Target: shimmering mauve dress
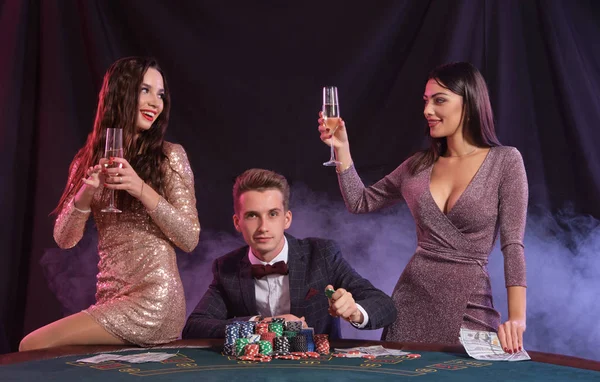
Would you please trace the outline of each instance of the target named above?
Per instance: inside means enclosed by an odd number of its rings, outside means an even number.
[[[494,309],[487,266],[489,255],[493,248],[499,229],[504,262],[506,286],[526,286],[525,266],[523,240],[528,196],[526,173],[521,155],[516,148],[503,146],[491,148],[474,178],[449,212],[445,215],[435,203],[429,188],[432,166],[413,176],[408,171],[408,160],[373,186],[365,188],[353,166],[339,175],[340,187],[348,209],[356,214],[372,211],[405,199],[417,226],[417,249],[402,273],[392,294],[398,313],[397,319],[384,333],[384,340],[457,344],[461,325],[473,329],[496,331],[500,322],[500,314]]]
[[[128,342],[142,346],[150,346],[175,340],[179,337],[185,323],[186,311],[184,292],[177,265],[174,245],[190,253],[198,243],[200,228],[197,214],[193,174],[184,150],[180,145],[164,142],[164,151],[169,159],[165,166],[164,197],[160,197],[157,207],[151,211],[147,211],[140,202],[136,202],[133,209],[120,214],[100,212],[109,200],[101,200],[103,192],[97,191],[91,207],[98,230],[100,260],[98,264],[96,303],[85,311],[110,333]],[[82,237],[86,220],[90,214],[75,210],[72,198],[59,215],[55,224],[54,235],[56,241],[61,248],[72,248]]]

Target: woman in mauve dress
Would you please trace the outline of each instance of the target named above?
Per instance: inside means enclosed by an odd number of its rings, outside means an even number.
[[[137,57],[128,57],[116,61],[107,71],[100,94],[94,126],[84,147],[80,149],[70,166],[69,177],[63,194],[55,211],[58,215],[54,229],[54,237],[60,248],[72,248],[81,239],[87,219],[92,215],[98,228],[100,260],[98,264],[96,303],[85,310],[47,325],[31,333],[21,341],[20,351],[64,345],[113,344],[132,344],[142,346],[150,346],[175,340],[179,337],[185,322],[186,309],[183,287],[177,266],[174,245],[190,253],[198,243],[200,228],[197,214],[193,174],[184,149],[179,145],[163,141],[169,118],[170,100],[166,79],[155,60]],[[105,132],[108,127],[122,129],[124,158],[111,158],[119,167],[105,168],[104,150]],[[100,212],[108,205],[110,190],[115,190],[116,205],[123,213]]]
[[[523,345],[523,333],[526,327],[526,277],[523,241],[528,197],[528,187],[522,156],[516,148],[501,145],[495,135],[492,111],[485,81],[477,69],[469,63],[453,63],[438,67],[430,73],[424,92],[424,112],[431,147],[410,157],[392,172],[371,186],[365,187],[357,172],[350,154],[348,136],[343,120],[333,134],[319,118],[320,139],[328,145],[333,144],[339,164],[337,168],[340,188],[347,207],[353,213],[371,212],[403,200],[407,203],[415,221],[417,230],[417,249],[402,273],[392,294],[398,313],[397,320],[384,331],[383,339],[391,341],[459,344],[460,327],[478,330],[497,331],[503,349],[510,353],[520,351]],[[499,231],[503,256],[508,300],[508,319],[503,322],[493,304],[487,265],[489,255],[493,248]]]

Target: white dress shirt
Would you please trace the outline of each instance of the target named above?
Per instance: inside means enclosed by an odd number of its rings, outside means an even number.
[[[255,292],[256,304],[259,315],[266,317],[272,317],[290,313],[291,306],[290,302],[289,279],[289,275],[270,274],[259,279],[255,279]],[[271,265],[279,261],[284,261],[287,265],[288,259],[288,243],[286,238],[284,237],[285,242],[282,251],[271,261],[267,263],[260,260],[253,254],[250,247],[248,255],[251,264]]]
[[[256,305],[259,315],[263,317],[273,317],[286,314],[290,314],[291,307],[289,283],[289,275],[270,274],[259,279],[255,279],[255,293]],[[287,239],[284,237],[285,242],[282,251],[273,259],[269,262],[264,262],[260,260],[252,253],[252,249],[249,248],[248,256],[251,264],[272,265],[277,262],[282,261],[288,264],[288,255],[289,249]],[[358,304],[356,304],[358,309],[362,312],[364,319],[362,323],[350,323],[357,328],[363,328],[367,325],[369,318],[367,312]],[[250,320],[255,320],[255,316]]]

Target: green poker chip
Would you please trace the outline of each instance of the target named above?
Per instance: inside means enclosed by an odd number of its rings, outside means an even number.
[[[328,289],[324,291],[326,292],[325,293],[327,297],[328,298],[332,298],[332,297],[335,292],[335,290],[333,289]]]

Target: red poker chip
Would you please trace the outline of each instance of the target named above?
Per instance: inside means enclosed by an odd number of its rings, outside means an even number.
[[[319,353],[315,352],[307,352],[306,355],[311,358],[318,358],[320,357]]]
[[[410,353],[412,354],[408,354],[407,356],[408,358],[417,359],[415,358],[420,358],[421,356],[420,354]]]
[[[291,352],[291,355],[296,356],[298,356],[302,358],[307,358],[307,356],[305,352]]]
[[[267,356],[253,356],[246,355],[238,357],[238,360],[248,361],[259,362],[269,362],[271,361],[271,357]]]
[[[370,355],[371,354],[367,355],[363,355],[362,358],[367,359],[374,359],[377,357],[374,355]]]
[[[348,354],[359,354],[360,352],[361,351],[353,350],[351,351],[349,351]]]
[[[296,356],[289,354],[291,355],[276,356],[275,358],[279,359],[292,360],[297,360],[301,359],[300,357]]]
[[[341,357],[345,357],[347,356],[343,353],[333,353],[332,356],[334,357],[343,358]]]

